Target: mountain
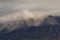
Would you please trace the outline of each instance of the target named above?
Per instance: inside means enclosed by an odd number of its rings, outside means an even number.
[[[60,38],[60,21],[59,20],[60,20],[60,17],[57,17],[57,16],[52,16],[50,14],[47,18],[43,23],[43,24],[36,27],[35,26],[32,26],[27,29],[25,29],[26,26],[24,26],[24,28],[21,29],[21,28],[12,31],[7,33],[4,33],[2,34],[1,32],[5,32],[5,30],[2,30],[0,33],[1,35],[0,35],[0,40],[60,40],[59,38]],[[23,26],[23,25],[22,26]]]
[[[57,17],[56,16],[52,16],[50,14],[49,16],[46,20],[45,25],[59,25],[60,24]]]

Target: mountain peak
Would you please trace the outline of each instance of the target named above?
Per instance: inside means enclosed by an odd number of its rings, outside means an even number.
[[[48,25],[58,25],[59,23],[59,22],[56,16],[49,15],[47,19],[46,20],[45,24]]]

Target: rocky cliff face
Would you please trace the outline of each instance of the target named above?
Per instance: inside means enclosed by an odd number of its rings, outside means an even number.
[[[24,29],[17,29],[11,32],[1,35],[0,36],[0,40],[60,40],[59,37],[60,39],[60,21],[59,23],[60,17],[55,17],[50,15],[49,17],[48,15],[48,17],[42,25],[37,27],[33,26],[32,26],[27,29],[22,30]]]

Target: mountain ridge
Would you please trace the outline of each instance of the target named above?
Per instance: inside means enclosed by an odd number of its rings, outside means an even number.
[[[59,34],[60,30],[60,25],[59,20],[60,18],[58,17],[56,17],[49,15],[45,21],[44,23],[43,21],[43,24],[36,27],[34,26],[32,26],[26,29],[25,27],[26,27],[25,25],[22,29],[20,28],[19,28],[10,32],[6,33],[0,36],[0,38],[0,39],[5,40],[9,40],[9,39],[12,40],[22,40],[25,39],[23,40],[28,39],[37,39],[41,40],[39,39],[44,40],[47,38],[47,40],[48,40],[50,39],[55,40],[59,39],[60,40],[59,38],[60,36],[60,32]],[[3,37],[5,39],[2,39]],[[50,22],[50,20],[51,20],[51,21]],[[53,24],[52,25],[52,23],[53,23]],[[6,36],[6,37],[5,38],[5,36]],[[2,36],[2,38],[1,37]],[[7,38],[8,38],[8,39],[7,39]]]

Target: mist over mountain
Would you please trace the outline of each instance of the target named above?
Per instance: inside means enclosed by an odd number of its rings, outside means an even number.
[[[23,10],[21,11],[13,12],[13,15],[12,13],[7,15],[0,16],[0,40],[24,40],[31,39],[31,40],[34,39],[38,40],[36,39],[41,40],[39,39],[44,40],[46,39],[47,40],[52,40],[50,39],[55,40],[60,40],[59,37],[60,39],[60,14],[58,13],[46,13],[42,12],[36,13],[29,10]],[[7,38],[8,38],[9,39],[7,39]]]
[[[60,0],[0,0],[0,40],[60,40]]]
[[[33,22],[35,22],[34,19],[32,19],[32,18],[28,21],[30,23],[30,25],[27,25],[27,21],[23,20],[21,22],[18,23],[17,27],[16,27],[16,29],[12,30],[12,31],[6,30],[6,28],[4,28],[3,30],[0,31],[0,38],[1,40],[27,40],[28,38],[30,40],[36,39],[36,40],[51,40],[52,39],[52,40],[60,40],[59,38],[60,38],[60,16],[52,16],[52,15],[50,15],[45,18],[41,25],[35,26],[35,25],[33,25]],[[12,21],[12,24],[10,24],[8,26],[11,26],[12,27],[16,26],[16,24],[13,23],[17,23],[16,21]],[[0,26],[3,26],[0,24]],[[11,25],[14,24],[13,26]],[[19,27],[17,28],[17,27]],[[5,38],[3,39],[3,38]],[[30,22],[31,22],[31,23]],[[8,39],[7,38],[8,38]]]

